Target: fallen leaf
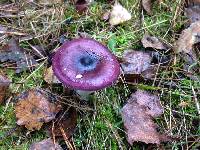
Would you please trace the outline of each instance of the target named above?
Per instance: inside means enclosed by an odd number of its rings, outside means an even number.
[[[183,101],[179,103],[178,106],[182,107],[186,107],[190,105],[189,104],[188,102]]]
[[[183,30],[179,38],[175,44],[175,48],[174,46],[175,52],[180,54],[182,59],[185,61],[184,65],[184,69],[188,71],[189,72],[193,73],[198,72],[199,68],[194,65],[195,64],[198,62],[199,51],[197,47],[197,50],[194,45],[198,45],[198,44],[200,41],[200,21],[195,21],[197,22],[192,23],[187,29]],[[187,74],[191,79],[195,80],[199,77],[194,76],[196,75],[191,75]]]
[[[157,69],[156,67],[152,66],[150,66],[150,67],[141,73],[141,76],[146,79],[152,79],[153,78],[154,79],[156,75]]]
[[[142,0],[142,5],[144,9],[147,13],[149,15],[153,14],[152,13],[152,0]]]
[[[157,132],[157,126],[153,121],[153,117],[157,116],[161,114],[160,107],[157,103],[157,97],[144,91],[139,90],[135,93],[133,93],[125,106],[123,106],[121,114],[123,119],[125,129],[127,130],[127,137],[128,141],[132,146],[133,142],[139,141],[142,142],[149,144],[149,143],[153,143],[160,144],[161,142],[170,140],[168,137]],[[156,107],[158,108],[153,108]]]
[[[0,105],[2,103],[8,91],[9,86],[11,82],[6,76],[1,73],[0,74]]]
[[[44,75],[44,79],[48,84],[57,83],[61,83],[54,74],[52,69],[52,65],[51,67],[47,68]]]
[[[144,47],[147,48],[148,47],[161,50],[167,50],[171,47],[156,37],[147,35],[144,35],[144,36],[141,41]]]
[[[137,90],[136,92],[131,95],[131,99],[129,100],[136,100],[136,102],[140,105],[144,106],[148,109],[146,109],[146,113],[152,116],[153,117],[157,117],[161,115],[162,113],[163,115],[163,109],[160,103],[160,98],[156,95],[150,93],[146,91],[141,90]]]
[[[131,15],[128,11],[127,9],[126,9],[120,4],[116,2],[114,5],[110,14],[109,22],[111,26],[117,25],[124,22],[129,20],[131,19]]]
[[[10,39],[9,43],[3,47],[4,48],[0,50],[0,62],[10,62],[11,64],[15,63],[16,65],[16,73],[19,73],[29,68],[30,68],[34,67],[37,63],[35,59],[30,55],[25,53],[25,52],[19,45],[18,41],[16,39],[12,38],[13,39]],[[8,67],[6,66],[1,66],[4,67]]]
[[[142,106],[141,106],[135,102],[131,103],[129,103],[124,106],[122,110],[122,116],[124,123],[124,125],[127,131],[128,138],[128,142],[132,145],[133,142],[137,141],[141,141],[147,143],[153,143],[160,144],[160,136],[158,132],[156,130],[156,126],[151,117],[147,114],[146,115],[145,108]]]
[[[30,150],[63,150],[61,146],[57,143],[54,143],[52,139],[50,138],[46,139],[45,139],[39,142],[36,142],[32,144],[31,145],[29,149]]]
[[[61,128],[63,128],[66,136],[69,139],[71,137],[75,130],[77,123],[77,113],[76,109],[71,107],[68,111],[64,111],[60,112],[58,116],[57,116],[55,121],[49,126],[47,130],[50,135],[57,137],[62,137],[63,135],[60,129]]]
[[[149,68],[151,64],[151,56],[147,53],[140,51],[128,50],[124,52],[123,57],[123,62],[121,64],[122,69],[124,74],[141,74],[141,73]]]
[[[200,21],[200,5],[192,5],[190,6],[185,9],[185,13],[187,17],[189,20],[190,24],[196,22],[196,21]]]
[[[56,114],[58,113],[60,109],[60,105],[56,105],[56,104],[52,102],[55,101],[52,97],[49,96],[49,93],[47,93],[44,91],[38,89],[35,89],[31,90],[24,92],[17,97],[17,102],[15,106],[15,112],[17,120],[17,124],[20,125],[25,125],[26,128],[33,131],[34,130],[39,130],[45,121],[45,123],[48,122],[49,122],[54,119],[55,119]]]
[[[87,10],[88,6],[88,4],[86,0],[77,0],[75,4],[76,10],[79,12],[77,13],[82,13]]]
[[[194,53],[192,51],[193,45],[199,43],[200,41],[200,21],[199,21],[192,23],[189,28],[186,29],[182,31],[182,32],[178,40],[177,40],[175,48],[176,48],[176,52],[181,52],[189,54],[190,54]]]

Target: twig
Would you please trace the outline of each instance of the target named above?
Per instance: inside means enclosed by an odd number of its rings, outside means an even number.
[[[194,97],[193,97],[196,105],[197,111],[200,118],[200,105],[198,101],[196,93],[193,86],[191,86],[193,94]]]
[[[61,132],[63,137],[66,144],[70,150],[74,150],[73,146],[72,145],[69,141],[65,133],[64,129],[60,126],[59,127],[59,128]]]

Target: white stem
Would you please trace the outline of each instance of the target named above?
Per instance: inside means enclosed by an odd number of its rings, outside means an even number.
[[[80,90],[76,90],[76,94],[82,99],[84,100],[88,100],[89,99],[89,95],[95,92],[93,91],[86,91]]]

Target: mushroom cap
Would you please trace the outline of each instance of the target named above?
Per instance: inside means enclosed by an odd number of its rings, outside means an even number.
[[[78,38],[80,39],[75,39],[69,42],[65,42],[57,51],[53,57],[52,64],[53,69],[54,73],[61,82],[65,85],[74,89],[80,90],[91,91],[99,90],[104,88],[112,84],[116,81],[120,73],[120,65],[116,58],[109,50],[109,49],[100,43],[92,39],[86,38]]]

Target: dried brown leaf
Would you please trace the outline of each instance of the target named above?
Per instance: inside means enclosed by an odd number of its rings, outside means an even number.
[[[52,65],[51,67],[47,68],[44,75],[44,80],[49,84],[56,83],[60,83],[60,82],[54,74],[52,69]]]
[[[200,45],[199,44],[200,42],[200,21],[195,21],[197,22],[192,23],[188,29],[183,30],[180,36],[175,45],[175,49],[177,53],[180,53],[182,58],[185,62],[184,67],[185,70],[192,73],[199,72],[199,67],[193,66],[197,61],[198,63],[199,50],[198,46],[196,49],[196,45]],[[194,75],[187,74],[187,76],[194,80],[196,80],[199,78],[193,74]]]
[[[82,13],[87,10],[88,6],[88,2],[85,0],[77,0],[75,4],[75,7],[78,12],[78,13]]]
[[[16,68],[16,73],[19,73],[26,69],[34,67],[37,63],[35,59],[30,55],[25,53],[24,49],[22,49],[19,45],[19,43],[17,39],[13,38],[8,42],[8,44],[3,47],[4,48],[0,50],[0,62],[8,62],[12,64],[13,65],[15,62],[15,66],[13,66],[11,66]],[[6,65],[5,67],[7,67]]]
[[[131,95],[131,99],[128,101],[132,100],[136,100],[136,102],[140,105],[144,106],[148,109],[146,109],[146,113],[152,116],[152,117],[156,117],[160,116],[163,112],[163,109],[160,103],[160,99],[157,95],[153,94],[150,93],[142,90],[137,90],[136,92]]]
[[[46,139],[45,139],[39,142],[36,142],[32,144],[31,145],[29,149],[30,150],[63,150],[61,146],[57,143],[54,143],[52,139],[50,138]]]
[[[113,26],[120,24],[131,19],[132,16],[131,15],[126,8],[125,8],[120,4],[116,2],[113,7],[110,13],[109,20],[110,25]]]
[[[185,9],[185,13],[187,17],[188,18],[190,23],[193,23],[197,21],[200,21],[200,5],[196,5],[192,6],[189,6],[189,7]]]
[[[66,137],[69,139],[72,135],[73,134],[77,124],[77,112],[75,108],[70,108],[66,113],[66,111],[61,113],[59,113],[58,117],[57,115],[56,121],[52,123],[51,124],[48,128],[48,133],[49,133],[53,136],[58,137],[62,137],[63,135],[60,129],[61,128],[63,128],[65,133]]]
[[[176,48],[176,52],[181,52],[189,54],[190,54],[194,53],[192,51],[193,45],[199,43],[200,41],[200,21],[199,21],[192,23],[189,28],[186,29],[182,31],[182,32],[178,40],[177,40],[175,48]]]
[[[60,108],[60,106],[53,103],[51,97],[45,92],[41,90],[37,89],[33,89],[25,92],[18,96],[17,101],[18,99],[18,101],[15,106],[15,112],[17,120],[17,124],[20,125],[25,125],[26,128],[30,130],[39,130],[43,124],[44,122],[48,122],[54,119],[55,119],[56,114],[59,112]]]
[[[152,0],[142,0],[142,5],[144,9],[147,13],[149,15],[153,14],[152,13]]]
[[[182,107],[186,107],[190,105],[189,104],[188,102],[183,101],[179,103],[178,106]]]
[[[145,111],[145,107],[138,104],[139,103],[133,102],[125,105],[122,110],[122,116],[124,123],[124,125],[127,131],[128,138],[128,142],[131,144],[136,141],[139,141],[147,143],[153,143],[160,144],[160,136],[158,132],[156,130],[156,126],[152,119]]]
[[[168,50],[169,48],[169,46],[165,43],[156,37],[147,35],[144,35],[143,39],[141,41],[144,47],[147,48],[148,47],[161,50]]]
[[[0,74],[0,105],[2,103],[8,91],[9,86],[11,82],[6,76],[1,73]]]
[[[140,74],[142,75],[141,76],[146,79],[154,79],[156,75],[157,71],[157,68],[153,66],[151,66]]]
[[[123,55],[123,58],[122,58],[124,62],[121,63],[121,67],[122,67],[124,74],[140,74],[144,71],[150,67],[151,61],[151,56],[147,53],[141,51],[127,50],[129,51],[125,51]]]
[[[125,129],[127,130],[128,142],[133,145],[133,142],[140,141],[148,144],[149,143],[153,143],[160,144],[161,142],[169,140],[169,138],[157,132],[157,126],[153,121],[153,117],[155,117],[161,114],[161,109],[158,103],[158,97],[156,97],[156,96],[140,90],[135,93],[133,93],[128,101],[128,102],[122,109],[122,116],[124,123]],[[158,108],[153,108],[156,107]]]

